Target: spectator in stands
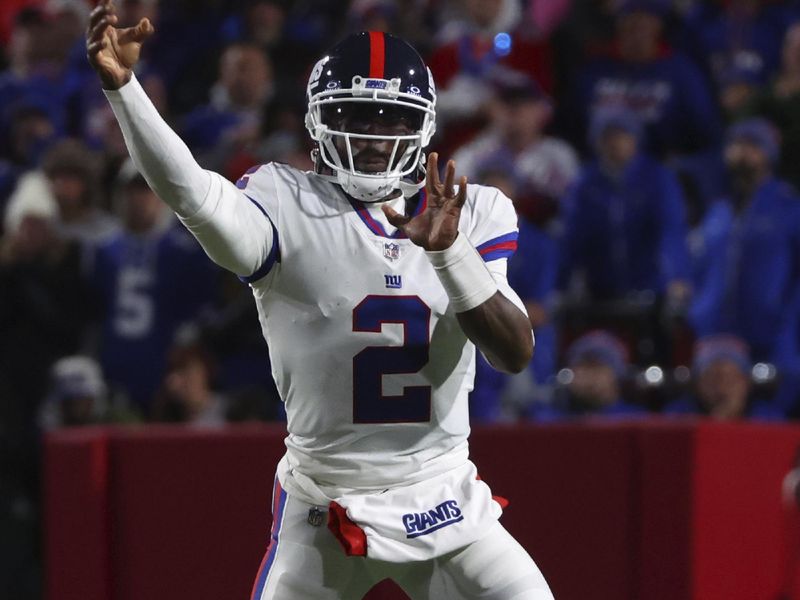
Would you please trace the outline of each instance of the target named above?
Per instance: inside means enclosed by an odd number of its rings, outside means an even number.
[[[47,177],[39,170],[35,170],[26,173],[19,178],[5,206],[4,211],[3,227],[6,232],[17,231],[21,222],[25,215],[30,214],[48,218],[50,227],[57,227],[58,217],[58,205],[50,187]]]
[[[123,223],[123,229],[98,247],[93,256],[90,278],[103,309],[100,342],[100,356],[103,370],[110,384],[123,390],[134,407],[144,414],[149,414],[153,396],[162,379],[167,352],[180,325],[197,317],[200,310],[214,301],[217,269],[205,260],[202,251],[183,227],[176,226],[169,212],[135,169],[132,162],[128,162],[121,171],[118,181],[117,200]]]
[[[588,61],[597,57],[608,55],[614,42],[616,14],[619,0],[541,0],[534,0],[531,8],[533,12],[539,4],[550,10],[558,11],[563,3],[569,4],[569,10],[550,37],[553,49],[553,70],[556,78],[555,87],[555,95],[560,99],[568,99],[573,92],[576,75]],[[570,120],[575,117],[565,102],[558,107],[565,110],[558,112],[557,118],[565,131],[570,131]]]
[[[61,235],[84,244],[96,244],[116,233],[119,228],[118,222],[107,213],[96,206],[97,182],[97,157],[91,153],[83,143],[77,140],[67,139],[57,143],[49,149],[43,158],[42,169],[46,176],[52,193],[58,206],[59,216],[57,223]]]
[[[298,40],[289,35],[292,25],[289,14],[291,4],[283,0],[257,0],[246,3],[242,9],[226,23],[225,31],[228,35],[230,40],[249,43],[259,47],[266,55],[281,58],[274,63],[276,86],[288,89],[297,88],[303,89],[310,68],[317,58],[317,47],[304,40]]]
[[[0,211],[3,211],[7,200],[15,188],[18,178],[27,171],[38,166],[43,152],[56,136],[60,127],[56,125],[55,119],[59,111],[53,104],[52,99],[45,101],[32,94],[11,90],[7,84],[8,74],[4,76],[0,73]]]
[[[134,423],[140,421],[140,417],[120,404],[113,402],[99,365],[93,358],[81,355],[74,355],[61,358],[51,368],[51,391],[41,409],[39,417],[40,425],[44,430],[107,423]]]
[[[156,421],[185,423],[200,427],[219,426],[225,423],[228,404],[225,397],[213,391],[212,386],[214,367],[210,354],[198,343],[176,345],[169,353],[167,370],[154,404],[154,416]]]
[[[630,366],[627,350],[620,340],[606,331],[593,330],[576,339],[569,347],[566,354],[567,373],[565,380],[565,387],[550,404],[534,402],[529,409],[528,416],[538,421],[556,421],[569,418],[594,416],[619,418],[640,416],[646,414],[645,409],[624,401],[622,394],[622,387]]]
[[[732,420],[746,418],[771,419],[779,420],[784,418],[784,414],[769,401],[754,397],[751,376],[752,365],[747,345],[740,337],[724,334],[717,334],[700,338],[695,344],[692,371],[695,382],[694,396],[676,399],[664,408],[664,414],[699,414],[722,420]]]
[[[218,78],[211,90],[211,103],[194,110],[183,119],[181,130],[183,138],[193,151],[199,155],[198,160],[207,167],[217,170],[223,170],[227,157],[236,151],[257,142],[261,131],[264,109],[274,92],[272,64],[267,55],[255,44],[235,43],[228,46],[223,53],[220,62]]]
[[[425,0],[353,0],[348,11],[346,26],[349,31],[383,31],[391,33],[406,40],[424,56],[428,54],[433,43],[432,16],[437,7],[437,3],[432,3]]]
[[[544,130],[552,115],[553,110],[551,101],[536,82],[522,73],[502,70],[494,73],[494,80],[496,99],[492,102],[490,126],[472,141],[458,150],[453,157],[460,172],[475,180],[481,170],[491,169],[491,165],[505,166],[514,182],[514,191],[510,196],[514,201],[518,214],[539,225],[544,225],[557,213],[560,202],[568,187],[576,178],[579,166],[577,155],[570,145],[560,139],[545,135]]]
[[[564,231],[562,242],[560,285],[596,300],[618,300],[646,290],[651,295],[663,297],[673,305],[685,302],[689,293],[689,268],[686,244],[685,208],[680,187],[672,172],[639,150],[642,128],[634,112],[623,109],[608,109],[595,113],[589,135],[598,159],[584,168],[577,182],[564,202]]]
[[[717,77],[717,93],[725,122],[729,124],[737,120],[744,118],[758,95],[760,90],[760,84],[757,78],[757,74],[753,69],[732,65],[720,71]]]
[[[43,8],[31,6],[20,11],[16,16],[10,42],[7,48],[8,67],[0,73],[0,115],[6,128],[10,125],[10,110],[21,101],[34,102],[45,108],[61,129],[64,117],[62,69],[65,53],[58,42],[57,27],[59,23],[50,19]],[[49,43],[39,43],[45,39]]]
[[[591,61],[580,75],[571,110],[566,115],[572,121],[575,144],[583,144],[585,127],[597,111],[613,107],[625,107],[635,112],[645,127],[645,147],[659,157],[695,152],[713,146],[717,141],[719,133],[719,116],[707,82],[702,73],[688,58],[673,51],[666,45],[662,37],[663,19],[669,8],[666,0],[625,0],[618,13],[616,43],[611,55]]]
[[[696,264],[696,293],[688,315],[697,334],[701,336],[713,333],[734,333],[745,339],[755,361],[771,360],[775,350],[775,341],[790,317],[790,306],[798,291],[800,280],[800,203],[795,191],[787,184],[774,176],[774,166],[778,159],[779,143],[776,130],[764,119],[751,119],[733,125],[728,132],[724,153],[730,187],[729,197],[718,199],[710,206],[701,226],[703,245]]]
[[[766,83],[774,74],[780,59],[780,47],[787,25],[798,16],[796,10],[789,7],[787,2],[763,2],[759,0],[727,0],[723,2],[695,2],[684,18],[684,47],[717,81],[730,64],[751,71],[757,83]]]
[[[277,162],[287,164],[302,170],[314,170],[307,133],[304,122],[305,114],[299,107],[304,103],[294,94],[285,92],[272,98],[265,108],[261,131],[258,141],[231,153],[227,158],[224,174],[231,180],[236,180],[251,167],[269,162]]]
[[[749,112],[753,115],[761,116],[771,121],[780,129],[782,140],[780,158],[777,171],[779,176],[788,180],[796,187],[800,189],[800,171],[797,167],[800,162],[800,23],[796,23],[787,30],[783,43],[781,67],[776,77],[753,101]]]
[[[57,229],[57,208],[54,202],[41,199],[34,187],[27,190],[31,197],[21,199],[5,217],[5,234],[0,240],[0,366],[0,378],[4,388],[2,419],[4,426],[20,435],[33,431],[37,408],[46,391],[47,375],[51,364],[57,357],[78,352],[84,343],[91,301],[82,280],[80,246],[58,236]]]
[[[456,6],[457,10],[440,33],[440,45],[432,53],[428,61],[437,86],[439,116],[446,127],[440,146],[440,152],[445,155],[471,138],[485,121],[485,107],[492,94],[488,76],[499,69],[506,69],[523,73],[540,84],[546,92],[552,91],[551,56],[549,46],[545,41],[530,39],[517,30],[523,14],[517,0],[466,0]]]
[[[50,107],[33,98],[24,98],[13,104],[9,105],[2,128],[5,141],[0,155],[11,163],[20,173],[38,166],[44,152],[52,143],[59,133]]]

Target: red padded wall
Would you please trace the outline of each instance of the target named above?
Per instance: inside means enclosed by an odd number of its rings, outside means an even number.
[[[111,596],[112,571],[111,567],[109,526],[110,520],[108,450],[108,435],[104,429],[88,429],[63,432],[49,438],[45,444],[43,481],[44,489],[43,517],[46,536],[45,553],[46,572],[45,577],[46,598],[62,600],[108,600]]]
[[[512,501],[501,521],[532,554],[550,582],[558,600],[774,600],[784,580],[796,585],[798,564],[786,553],[789,547],[800,555],[800,521],[796,510],[783,511],[779,488],[800,443],[800,427],[658,421],[624,425],[511,426],[476,429],[472,438],[472,458],[494,491]],[[64,432],[48,437],[45,455],[47,594],[49,600],[150,600],[247,598],[268,537],[270,496],[275,464],[283,452],[283,429],[278,426],[246,426],[211,432],[170,427]],[[386,582],[368,596],[372,600],[404,599],[396,587]]]
[[[190,598],[196,600],[227,598],[247,598],[262,556],[267,546],[271,521],[270,502],[275,465],[284,451],[282,427],[237,429],[235,435],[225,432],[198,433],[194,431],[165,427],[157,431],[145,430],[124,431],[115,436],[112,443],[114,460],[112,502],[115,508],[113,525],[114,561],[114,600],[125,600]]]
[[[693,554],[694,558],[693,600],[716,599],[776,600],[784,574],[784,516],[781,510],[781,482],[791,467],[800,441],[799,429],[772,425],[752,425],[745,427],[728,424],[707,424],[699,425],[696,441],[693,506],[694,518]],[[800,597],[797,590],[793,598]]]
[[[629,567],[634,558],[637,512],[632,476],[634,455],[632,430],[622,427],[531,426],[483,429],[475,430],[471,439],[472,457],[482,477],[492,488],[494,493],[508,498],[511,503],[501,519],[504,526],[522,542],[547,578],[557,599],[585,598],[589,589],[594,600],[616,600],[632,598],[633,575]]]
[[[692,510],[692,494],[695,428],[687,424],[680,425],[670,422],[655,422],[639,428],[636,433],[637,461],[637,486],[641,511],[639,515],[639,539],[635,550],[638,585],[634,598],[652,600],[688,600],[691,596],[692,553],[691,548],[693,515]]]

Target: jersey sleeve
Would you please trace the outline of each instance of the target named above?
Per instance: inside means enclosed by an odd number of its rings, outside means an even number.
[[[524,304],[508,282],[507,275],[507,262],[517,249],[518,231],[516,212],[510,199],[497,189],[483,186],[470,186],[474,191],[471,208],[471,221],[468,234],[470,241],[481,256],[498,286],[499,291],[525,314],[527,314]]]
[[[280,262],[281,257],[280,246],[280,237],[281,217],[278,186],[276,182],[275,167],[271,164],[257,165],[248,169],[236,183],[236,187],[261,214],[268,222],[272,234],[271,239],[270,251],[262,263],[252,274],[238,277],[244,282],[251,283],[261,280],[273,271],[276,264]]]
[[[516,212],[510,199],[497,189],[483,186],[470,186],[475,190],[471,211],[471,220],[468,237],[486,263],[511,257],[517,249],[518,231]]]

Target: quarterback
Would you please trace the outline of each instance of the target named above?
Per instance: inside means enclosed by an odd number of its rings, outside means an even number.
[[[215,262],[235,273],[251,286],[272,360],[272,372],[288,414],[286,450],[275,475],[271,539],[253,587],[255,600],[361,599],[376,582],[391,577],[413,599],[547,600],[553,596],[534,561],[497,521],[503,509],[468,458],[468,395],[472,386],[476,346],[496,369],[518,373],[530,362],[534,340],[522,303],[506,281],[506,262],[516,246],[516,217],[510,200],[495,189],[457,181],[452,160],[440,180],[436,154],[422,154],[435,131],[435,87],[430,72],[415,50],[402,40],[381,32],[364,32],[346,37],[314,66],[308,84],[306,126],[315,144],[315,171],[304,172],[276,163],[251,168],[235,185],[200,166],[155,109],[132,73],[142,44],[154,29],[147,19],[132,28],[118,29],[113,6],[106,0],[92,12],[87,32],[87,57],[97,71],[138,169]]]

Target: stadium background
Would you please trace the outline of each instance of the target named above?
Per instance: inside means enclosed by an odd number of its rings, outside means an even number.
[[[253,165],[272,160],[310,169],[304,119],[304,82],[316,57],[346,32],[377,28],[408,38],[428,60],[438,84],[438,133],[432,146],[475,180],[499,186],[513,196],[521,216],[519,249],[509,270],[527,305],[540,345],[529,371],[509,380],[481,365],[471,401],[478,466],[499,494],[512,497],[505,521],[538,559],[560,598],[796,598],[797,524],[790,476],[800,437],[796,424],[800,355],[800,219],[795,188],[800,141],[800,2],[747,0],[357,0],[257,1],[121,0],[118,5],[123,25],[148,15],[157,27],[136,73],[165,117],[186,140],[202,164],[235,180]],[[89,4],[78,0],[7,0],[0,8],[0,389],[0,598],[204,598],[246,594],[269,534],[268,491],[280,438],[283,415],[269,376],[268,358],[247,287],[213,267],[170,220],[128,164],[119,131],[86,59],[82,39]],[[776,177],[749,195],[726,151],[738,141],[763,154]],[[622,161],[611,132],[633,141],[637,152]]]

